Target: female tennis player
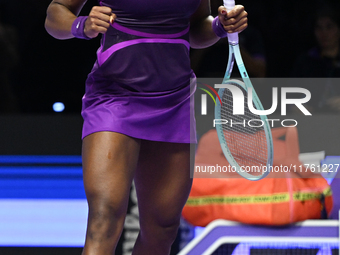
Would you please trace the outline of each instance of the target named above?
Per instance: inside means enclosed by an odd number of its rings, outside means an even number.
[[[209,0],[144,0],[106,0],[100,1],[100,6],[93,7],[88,17],[76,17],[87,0],[53,0],[48,8],[45,28],[54,37],[58,39],[78,38],[89,39],[103,34],[100,47],[97,53],[97,60],[87,79],[82,111],[84,121],[83,130],[83,177],[89,208],[87,232],[83,254],[100,255],[113,254],[122,230],[127,209],[130,187],[134,179],[136,187],[140,219],[140,231],[132,254],[169,254],[171,245],[176,237],[182,209],[186,201],[191,187],[190,170],[190,144],[196,143],[193,112],[193,92],[195,88],[195,76],[190,68],[189,47],[200,48],[210,46],[230,32],[240,32],[247,27],[247,14],[242,6],[237,6],[227,14],[225,7],[219,7],[219,14],[214,23],[210,13]]]

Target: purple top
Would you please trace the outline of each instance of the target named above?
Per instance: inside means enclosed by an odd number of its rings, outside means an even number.
[[[194,115],[193,110],[193,93],[195,89],[195,77],[190,67],[189,48],[189,23],[190,17],[198,7],[200,0],[181,1],[149,0],[145,1],[129,0],[112,0],[110,1],[100,1],[101,5],[110,7],[118,17],[102,38],[100,47],[97,52],[97,60],[86,82],[86,92],[83,99],[83,108],[82,113],[84,120],[83,137],[94,132],[103,131],[110,131],[119,132],[137,138],[159,141],[190,143],[196,140]]]
[[[181,31],[188,27],[190,17],[197,8],[200,2],[199,0],[146,0],[142,1],[138,0],[107,0],[103,1],[100,1],[100,5],[106,6],[110,7],[117,17],[116,22],[126,27],[145,32],[161,34],[169,34]]]

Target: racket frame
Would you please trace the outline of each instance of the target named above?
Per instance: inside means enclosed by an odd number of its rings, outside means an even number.
[[[229,42],[229,54],[228,63],[225,75],[222,84],[235,83],[244,88],[248,94],[248,89],[252,89],[252,100],[254,104],[256,109],[263,110],[262,104],[260,101],[250,80],[242,59],[240,51],[238,42]],[[216,129],[222,150],[226,158],[231,166],[236,169],[236,172],[246,179],[251,180],[259,180],[266,177],[270,172],[273,162],[273,144],[271,130],[266,115],[260,115],[260,117],[263,122],[267,143],[267,160],[266,171],[264,171],[262,175],[256,176],[252,175],[241,169],[241,168],[232,155],[231,151],[229,149],[224,137],[222,125],[216,125]],[[236,80],[230,80],[230,78],[233,68],[235,60],[242,78],[243,82]],[[221,119],[221,105],[218,99],[215,107],[215,119]],[[225,88],[220,88],[218,92],[219,96],[222,98]]]

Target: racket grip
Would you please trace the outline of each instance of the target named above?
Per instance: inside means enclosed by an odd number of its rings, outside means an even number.
[[[236,33],[228,33],[228,42],[233,45],[234,45],[238,44],[239,40],[237,31]],[[231,11],[235,6],[235,0],[223,0],[224,6],[227,10],[227,12]]]
[[[235,1],[233,0],[224,0],[223,3],[224,3],[224,7],[226,8],[228,12],[232,10],[235,6]]]

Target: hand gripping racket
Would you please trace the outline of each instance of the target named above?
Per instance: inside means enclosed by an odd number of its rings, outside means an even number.
[[[229,50],[229,54],[228,63],[224,79],[221,85],[214,86],[219,88],[219,95],[223,104],[221,105],[218,99],[215,108],[215,124],[221,146],[225,156],[234,171],[238,173],[243,177],[250,180],[259,180],[268,175],[271,170],[273,159],[273,146],[271,130],[266,116],[254,114],[254,110],[263,110],[263,107],[259,99],[249,78],[241,56],[238,41],[238,33],[228,34]],[[243,81],[235,80],[230,79],[235,59]],[[224,0],[224,5],[228,11],[232,10],[235,5],[235,0]],[[251,112],[250,107],[253,108]]]

